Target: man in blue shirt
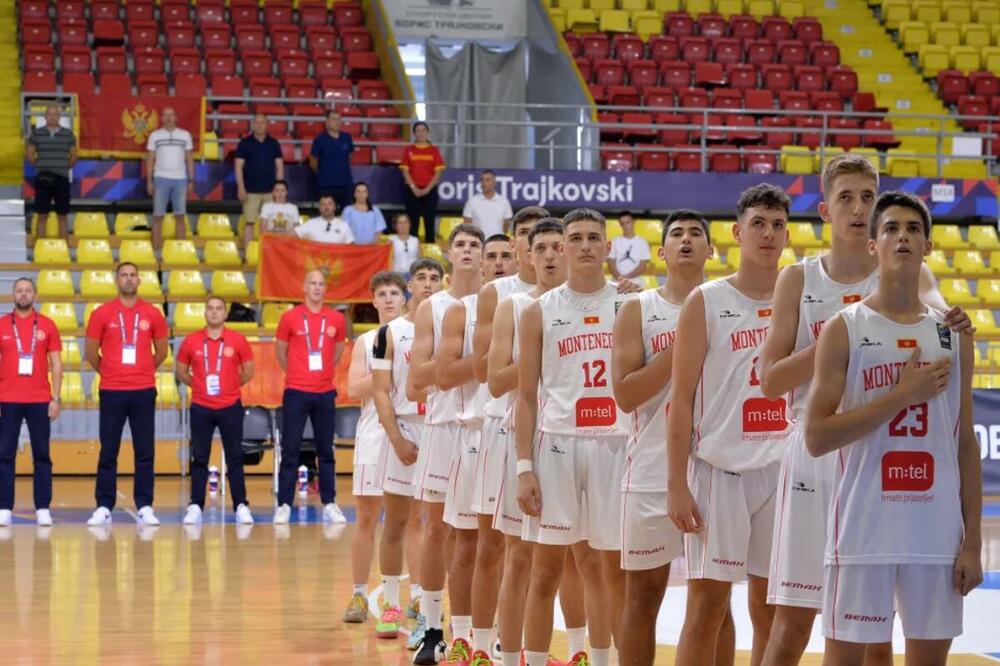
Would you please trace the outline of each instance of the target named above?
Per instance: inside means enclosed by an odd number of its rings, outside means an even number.
[[[243,204],[243,214],[245,219],[244,238],[244,247],[254,238],[254,226],[259,216],[263,204],[272,200],[271,195],[275,181],[285,178],[280,143],[268,134],[268,119],[266,115],[259,113],[254,116],[252,123],[252,134],[243,138],[238,145],[235,162],[235,175],[239,199]]]
[[[350,135],[340,130],[341,116],[337,111],[332,110],[327,113],[326,124],[326,131],[316,137],[312,145],[309,162],[312,169],[316,172],[319,192],[319,196],[326,194],[333,196],[339,211],[353,202],[353,178],[350,161],[350,155],[355,149]]]

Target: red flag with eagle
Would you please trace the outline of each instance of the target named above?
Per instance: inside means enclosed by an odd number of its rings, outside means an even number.
[[[160,127],[163,109],[169,107],[173,108],[177,115],[177,126],[191,133],[195,156],[201,155],[205,113],[204,98],[177,96],[151,96],[135,97],[130,95],[78,93],[79,147],[81,156],[108,156],[122,158],[141,158],[146,156],[147,138],[152,131]]]
[[[302,240],[292,236],[265,234],[261,238],[260,263],[256,284],[258,299],[266,301],[301,301],[303,297],[303,283],[306,272],[317,269],[326,276],[327,286],[326,301],[339,303],[371,301],[372,295],[368,286],[371,278],[376,272],[389,269],[391,246],[387,244],[366,245],[346,244],[329,244]]]

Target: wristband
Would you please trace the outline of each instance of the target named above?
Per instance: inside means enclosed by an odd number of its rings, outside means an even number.
[[[372,370],[383,370],[383,371],[392,369],[392,361],[385,359],[376,359],[378,358],[372,360]]]
[[[516,472],[519,477],[522,473],[533,472],[533,464],[532,460],[524,459],[519,459],[516,464]]]

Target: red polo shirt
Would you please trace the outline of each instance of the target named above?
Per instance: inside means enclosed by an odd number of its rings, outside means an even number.
[[[438,148],[431,144],[411,144],[404,148],[402,160],[399,168],[408,170],[413,183],[419,188],[423,188],[428,185],[437,171],[445,168],[444,160]]]
[[[153,340],[168,338],[168,328],[161,309],[141,299],[137,299],[134,307],[128,308],[117,298],[100,306],[93,312],[87,325],[86,338],[98,340],[101,358],[99,372],[101,390],[138,390],[155,388],[155,370],[153,348]],[[123,331],[119,325],[123,320],[125,344],[136,345],[136,365],[127,366],[122,365]]]
[[[282,314],[276,333],[276,338],[288,344],[285,388],[316,393],[328,392],[335,389],[335,348],[337,343],[343,343],[346,337],[346,321],[341,313],[325,306],[317,313],[311,312],[305,304],[301,304]],[[310,347],[313,351],[322,351],[322,371],[309,371],[308,355]],[[320,350],[319,341],[321,327],[325,338]],[[306,340],[306,319],[308,323],[309,345]]]
[[[241,393],[240,377],[243,364],[253,361],[251,348],[243,334],[223,328],[221,337],[217,339],[209,338],[206,329],[188,335],[183,341],[177,353],[177,362],[189,365],[192,379],[192,403],[210,409],[220,409],[232,406],[240,399]],[[217,374],[220,347],[222,351],[222,363],[219,371],[220,395],[208,396],[206,381],[206,365],[205,352],[207,346],[208,374]]]
[[[61,337],[52,319],[37,313],[22,318],[13,313],[0,317],[0,402],[25,403],[49,403],[52,398],[49,377],[48,352],[61,352]],[[18,372],[19,359],[16,339],[14,334],[15,321],[17,330],[24,353],[32,353],[32,335],[34,331],[33,373],[29,376],[20,376]]]

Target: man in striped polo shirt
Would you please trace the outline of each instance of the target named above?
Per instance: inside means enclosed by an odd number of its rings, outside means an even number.
[[[35,182],[35,209],[39,216],[40,224],[39,235],[43,235],[44,224],[49,213],[54,210],[57,215],[59,227],[59,237],[68,237],[68,215],[70,207],[70,170],[77,159],[76,140],[72,131],[60,125],[61,112],[57,103],[51,103],[46,109],[45,114],[46,126],[34,128],[28,140],[26,152],[27,158],[37,171]]]

